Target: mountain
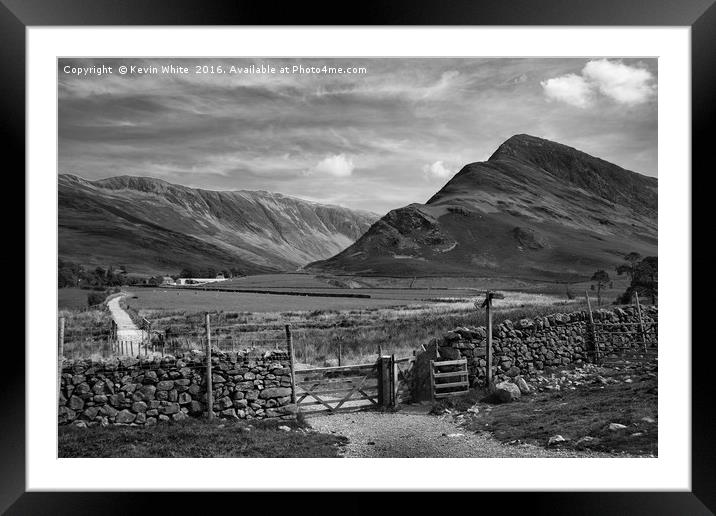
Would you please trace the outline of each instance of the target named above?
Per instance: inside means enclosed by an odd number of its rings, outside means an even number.
[[[356,211],[337,206],[323,205],[266,191],[212,191],[186,187],[151,178],[123,176],[94,181],[89,181],[67,173],[58,176],[59,257],[63,259],[86,265],[124,264],[130,272],[157,273],[178,272],[185,267],[237,268],[248,274],[284,270],[294,270],[306,263],[330,257],[347,247],[362,235],[379,216],[369,212]]]
[[[378,221],[354,244],[330,259],[310,264],[305,269],[316,271],[397,276],[460,275],[570,281],[584,278],[600,267],[611,271],[627,252],[657,255],[657,179],[635,173],[565,145],[528,135],[516,135],[504,142],[487,161],[467,164],[439,191],[424,204],[412,204],[390,212]]]

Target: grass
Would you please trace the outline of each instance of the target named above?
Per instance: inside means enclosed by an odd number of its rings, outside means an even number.
[[[563,448],[584,449],[619,454],[643,456],[658,456],[657,393],[657,379],[643,370],[623,369],[602,369],[600,376],[620,382],[604,384],[588,380],[574,390],[563,390],[556,392],[538,392],[507,404],[490,406],[484,403],[479,404],[479,413],[471,416],[466,428],[476,431],[487,431],[504,443],[529,443],[545,446],[551,436],[562,435],[567,441],[558,445]],[[452,406],[459,410],[464,410],[478,399],[480,394],[474,394],[471,399],[453,401],[445,406]],[[614,431],[609,429],[610,423],[624,424],[627,428]],[[578,442],[584,436],[589,436],[593,440]],[[633,383],[623,382],[628,377],[632,379]],[[641,418],[651,418],[654,422],[645,421]]]
[[[137,289],[125,302],[141,316],[151,321],[153,328],[162,331],[169,328],[177,349],[199,349],[204,335],[204,309],[211,313],[213,345],[226,350],[243,349],[247,347],[270,348],[285,346],[284,325],[290,324],[292,332],[296,358],[299,363],[318,365],[329,363],[336,365],[339,348],[342,353],[342,364],[366,363],[375,359],[379,347],[386,353],[409,356],[423,344],[458,326],[486,324],[484,310],[476,310],[474,303],[477,297],[442,297],[424,301],[407,303],[403,300],[394,300],[390,306],[371,306],[371,299],[349,301],[363,301],[363,306],[341,310],[336,299],[322,298],[293,298],[298,300],[309,299],[308,303],[299,310],[261,312],[257,311],[212,310],[212,303],[205,304],[206,296],[216,294],[183,290],[167,291],[159,302],[155,301],[160,292]],[[506,293],[506,299],[495,302],[495,324],[507,318],[512,320],[548,313],[582,309],[579,302],[542,294]],[[233,297],[237,300],[255,294],[221,293]],[[268,295],[261,301],[268,302],[280,296]],[[190,306],[190,309],[166,308]]]
[[[257,421],[250,424],[243,422],[214,422],[189,419],[180,422],[147,427],[116,426],[79,428],[70,425],[59,427],[59,457],[160,457],[164,458],[179,457],[205,458],[212,457],[251,457],[274,458],[303,457],[338,457],[338,447],[347,441],[343,437],[306,431],[303,423],[291,421]],[[278,430],[279,425],[285,425],[291,428],[290,432]]]

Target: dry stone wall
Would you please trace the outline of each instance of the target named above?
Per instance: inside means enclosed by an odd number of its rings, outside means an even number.
[[[116,358],[97,361],[83,360],[65,360],[61,377],[58,420],[59,424],[95,425],[120,424],[148,426],[193,417],[206,417],[206,354],[197,352],[188,352],[177,356],[130,358]],[[291,380],[290,359],[287,353],[274,351],[265,353],[245,352],[232,353],[212,352],[213,411],[217,418],[231,419],[295,418],[295,405],[291,403]]]
[[[561,313],[515,321],[506,320],[493,327],[493,361],[495,378],[497,382],[521,376],[529,376],[548,367],[565,367],[593,360],[594,345],[589,328],[589,314],[585,311]],[[467,358],[470,386],[484,386],[486,375],[486,344],[487,332],[485,327],[460,327],[447,333],[441,338],[435,339],[426,346],[426,351],[418,354],[416,368],[428,373],[418,374],[419,379],[429,376],[429,360],[450,360]],[[635,323],[639,321],[636,306],[624,306],[609,310],[601,309],[593,312],[594,323]],[[610,335],[610,343],[599,347],[602,356],[610,356],[618,347],[641,346],[641,338],[638,334],[624,335]],[[654,306],[642,306],[642,316],[645,323],[657,322],[658,310]],[[426,388],[429,396],[429,386],[419,382],[414,387],[420,399],[425,399]],[[611,326],[609,331],[634,331],[635,327],[630,325],[620,326]]]

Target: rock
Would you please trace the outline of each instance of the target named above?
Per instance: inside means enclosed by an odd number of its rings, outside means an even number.
[[[467,409],[468,414],[469,413],[476,414],[479,414],[479,409],[477,405],[478,404],[476,404]]]
[[[73,420],[76,418],[76,414],[73,410],[68,407],[64,406],[60,406],[58,409],[58,424],[64,424]]]
[[[81,411],[84,407],[84,401],[79,397],[74,395],[70,397],[68,404],[69,408],[75,411]]]
[[[577,440],[576,443],[577,445],[582,444],[593,442],[596,440],[594,437],[590,436],[584,436]]]
[[[278,425],[278,430],[284,431],[286,432],[290,432],[291,430],[291,428],[287,426],[283,425],[279,426]]]
[[[160,414],[165,415],[175,414],[179,412],[180,411],[180,407],[178,403],[174,402],[169,402],[168,404],[164,406],[160,406],[158,410]]]
[[[174,386],[174,382],[171,380],[164,380],[157,383],[156,389],[160,391],[167,391],[171,390]]]
[[[642,420],[641,421],[652,424],[656,422],[653,418],[649,417],[644,417],[640,419]]]
[[[154,399],[155,393],[157,389],[154,385],[144,385],[138,389],[133,393],[132,398],[137,401],[148,401]]]
[[[566,442],[566,439],[561,435],[557,434],[549,438],[547,445],[548,446],[552,446],[561,443]]]
[[[291,395],[291,389],[287,387],[270,387],[272,388],[267,388],[260,392],[259,396],[261,399],[276,398],[285,397]]]
[[[172,419],[175,421],[180,421],[188,418],[188,416],[183,412],[178,412],[172,415]],[[160,418],[162,417],[161,415]]]
[[[617,423],[610,423],[608,429],[611,431],[616,431],[621,430],[627,428],[626,425],[621,424]]]
[[[130,411],[126,409],[120,411],[116,416],[116,423],[121,424],[128,424],[134,422],[136,415]]]
[[[141,401],[137,402],[132,403],[132,409],[133,411],[138,413],[142,413],[146,412],[148,407],[146,403]]]
[[[494,395],[499,402],[510,402],[520,398],[521,394],[519,387],[513,383],[509,382],[502,382],[495,385]]]
[[[514,380],[515,386],[516,384],[522,394],[530,394],[531,390],[530,386],[527,383],[525,379],[521,376],[517,376]]]

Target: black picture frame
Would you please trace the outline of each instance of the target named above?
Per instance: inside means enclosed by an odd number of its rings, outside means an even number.
[[[416,25],[691,26],[692,76],[692,169],[706,175],[712,146],[711,122],[716,118],[716,0],[515,0],[457,1],[395,0],[391,2],[363,1],[354,5],[288,2],[278,7],[275,2],[176,0],[0,0],[0,64],[3,76],[0,103],[2,141],[17,170],[25,168],[25,29],[34,26],[186,25]],[[714,383],[710,380],[709,342],[700,342],[707,345],[692,347],[692,492],[585,493],[480,493],[480,506],[503,505],[508,498],[510,510],[522,506],[531,513],[568,514],[713,514],[716,509],[716,448],[711,441],[716,419],[713,415]],[[16,367],[6,370],[0,397],[4,423],[0,436],[2,480],[0,484],[0,509],[10,514],[80,514],[145,512],[151,499],[161,496],[162,510],[183,512],[199,499],[196,494],[153,494],[25,492],[25,400],[23,396],[25,381],[25,355],[17,345],[12,356],[6,352],[5,359]],[[692,218],[706,217],[705,206],[694,203]],[[691,336],[690,326],[681,345],[686,350]],[[357,503],[347,503],[347,512],[357,512]],[[213,504],[222,504],[223,495],[214,495]],[[415,495],[412,502],[422,504],[423,496]],[[295,500],[303,500],[306,495],[296,495]]]

